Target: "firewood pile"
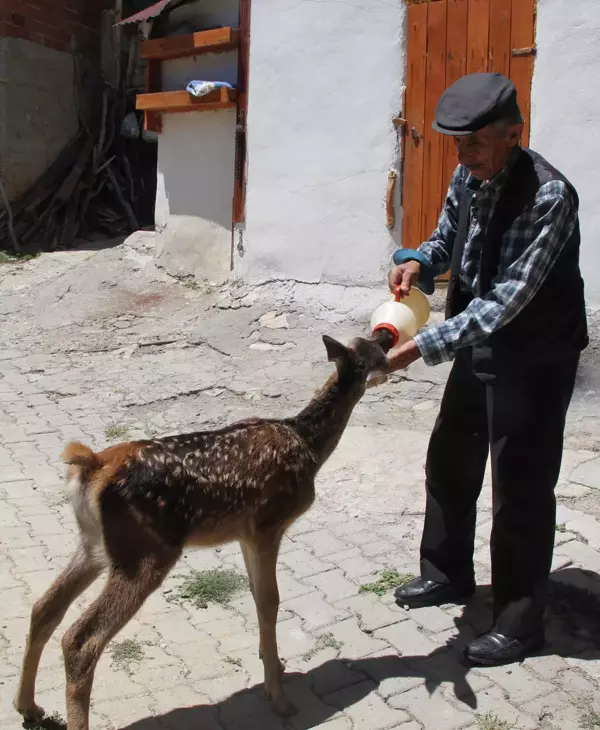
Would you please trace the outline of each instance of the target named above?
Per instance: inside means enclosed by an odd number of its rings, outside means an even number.
[[[20,249],[33,241],[40,241],[50,249],[69,248],[76,238],[85,237],[91,233],[104,233],[111,237],[130,232],[139,227],[134,211],[135,199],[135,187],[130,163],[122,145],[115,145],[119,121],[115,112],[118,105],[110,89],[104,89],[102,114],[97,127],[84,129],[28,191],[12,203],[12,234],[9,230],[9,217],[6,208],[0,214],[0,241],[7,241]]]

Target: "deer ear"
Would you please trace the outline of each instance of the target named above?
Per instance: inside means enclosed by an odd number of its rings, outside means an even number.
[[[349,357],[349,349],[336,340],[324,334],[322,338],[326,348],[329,361],[339,362],[341,360],[347,360]]]

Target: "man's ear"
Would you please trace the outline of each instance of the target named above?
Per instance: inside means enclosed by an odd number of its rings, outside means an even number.
[[[322,338],[326,348],[329,361],[334,362],[338,365],[342,363],[350,361],[350,352],[348,348],[336,340],[327,335],[323,335]]]
[[[523,122],[515,125],[511,125],[509,129],[509,134],[512,146],[517,146],[521,143],[524,127]]]

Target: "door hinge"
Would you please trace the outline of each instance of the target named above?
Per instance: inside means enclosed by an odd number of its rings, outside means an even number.
[[[524,57],[533,56],[535,57],[537,53],[537,49],[536,45],[532,45],[534,46],[526,47],[522,48],[512,49],[512,57]]]

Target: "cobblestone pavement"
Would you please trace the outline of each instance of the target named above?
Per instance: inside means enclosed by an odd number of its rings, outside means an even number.
[[[423,460],[448,369],[417,366],[367,394],[357,408],[341,444],[319,477],[317,502],[286,537],[278,566],[282,605],[278,625],[280,650],[287,663],[287,692],[301,711],[286,722],[272,715],[261,693],[262,667],[258,658],[256,617],[250,594],[242,592],[227,606],[212,604],[203,609],[176,597],[185,575],[195,570],[243,566],[237,545],[189,553],[106,652],[96,672],[91,727],[136,730],[259,730],[325,728],[329,730],[559,728],[563,730],[600,728],[600,501],[599,412],[593,368],[587,364],[571,411],[559,497],[555,568],[548,623],[548,646],[541,655],[505,669],[467,670],[456,659],[461,645],[488,626],[490,486],[482,494],[476,544],[479,594],[465,609],[453,606],[406,611],[396,606],[390,596],[358,591],[384,570],[416,573],[423,508]],[[31,606],[66,561],[76,541],[75,523],[65,496],[59,453],[66,439],[79,439],[98,449],[117,439],[212,427],[252,414],[283,415],[300,408],[329,374],[320,334],[347,336],[365,329],[352,292],[334,306],[271,301],[266,290],[203,291],[167,277],[152,264],[151,237],[143,235],[117,247],[46,255],[25,264],[0,266],[0,685],[0,730],[21,725],[12,705]],[[92,588],[71,610],[44,654],[38,682],[38,701],[50,713],[64,714],[64,681],[59,637],[100,587]]]

